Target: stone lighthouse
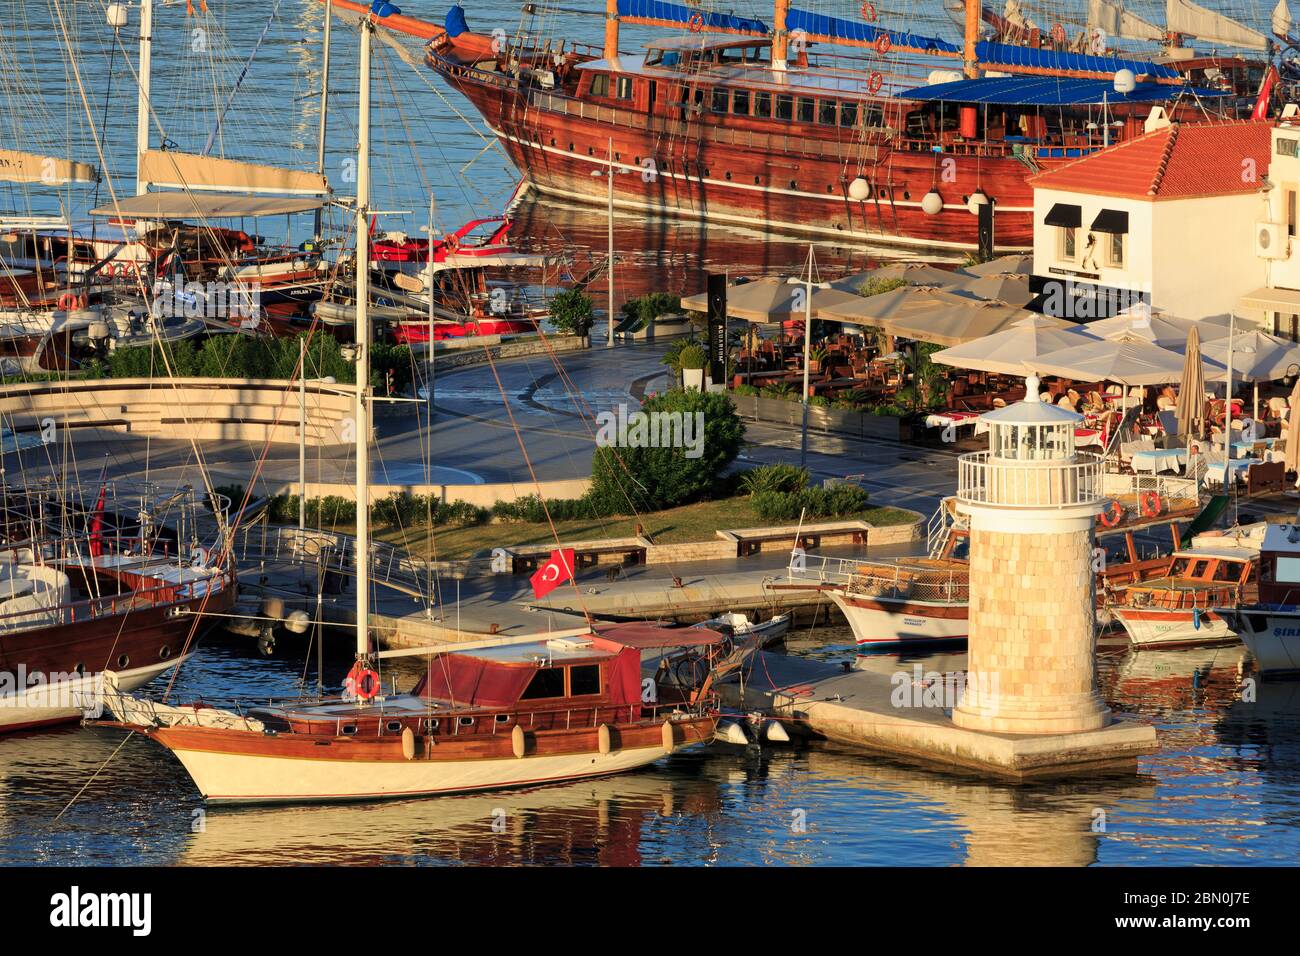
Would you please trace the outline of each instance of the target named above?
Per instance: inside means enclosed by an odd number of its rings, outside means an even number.
[[[966,691],[951,720],[963,728],[1013,734],[1058,734],[1096,730],[1108,724],[1110,716],[1096,689],[1095,628],[1094,518],[1103,503],[1101,458],[1075,450],[1074,431],[1082,416],[1038,400],[1038,379],[1027,379],[1027,400],[982,415],[989,431],[989,450],[960,457],[957,508],[970,517],[969,650]]]

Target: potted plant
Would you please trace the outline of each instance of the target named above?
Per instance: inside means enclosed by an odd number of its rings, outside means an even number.
[[[700,345],[692,343],[683,347],[678,354],[678,364],[681,370],[683,387],[688,390],[703,390],[704,382],[704,374],[707,358],[705,351]]]
[[[822,370],[823,366],[829,355],[829,351],[823,346],[818,346],[811,349],[809,353],[809,370],[810,374],[819,374]]]

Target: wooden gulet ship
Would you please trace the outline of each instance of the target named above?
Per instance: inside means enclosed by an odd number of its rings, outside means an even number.
[[[207,800],[222,802],[301,802],[432,795],[578,779],[641,767],[678,748],[711,739],[716,726],[716,703],[709,686],[726,662],[713,659],[701,685],[683,692],[666,684],[647,699],[641,680],[642,651],[656,647],[725,648],[723,635],[701,629],[670,630],[643,624],[593,630],[587,638],[531,642],[521,646],[467,647],[431,656],[426,674],[410,694],[384,695],[369,643],[370,548],[367,508],[357,509],[356,659],[345,699],[261,707],[243,714],[201,706],[171,707],[122,695],[108,699],[115,725],[142,733],[174,752]],[[358,269],[356,296],[357,389],[356,500],[369,501],[369,366],[368,269]],[[368,257],[370,48],[373,15],[361,19],[359,152],[356,212],[357,262]]]
[[[980,40],[981,4],[967,0],[962,44],[811,13],[777,0],[772,24],[655,0],[607,0],[604,49],[523,42],[471,32],[459,7],[449,10],[444,27],[412,17],[392,17],[388,28],[428,40],[425,62],[472,102],[531,186],[546,194],[603,205],[609,170],[633,174],[613,177],[615,206],[724,224],[740,224],[955,251],[980,247],[979,205],[996,203],[995,247],[1009,252],[1031,246],[1032,191],[1025,177],[1145,131],[1148,114],[1204,119],[1208,101],[1234,116],[1261,87],[1265,66],[1226,56],[1165,62],[1072,52],[1053,32],[1017,43]],[[643,53],[627,55],[618,50],[619,23],[687,28],[687,35],[649,43]],[[929,84],[898,57],[962,69]],[[866,67],[837,53],[813,63],[812,43],[866,52]],[[1235,81],[1228,90],[1188,85],[1210,74]],[[1122,92],[1114,83],[1121,70],[1133,75],[1133,88]],[[336,11],[364,9],[348,0],[331,0]],[[1254,48],[1268,39],[1245,30]]]

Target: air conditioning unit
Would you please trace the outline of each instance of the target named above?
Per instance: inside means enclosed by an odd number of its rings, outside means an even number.
[[[1255,248],[1257,257],[1268,259],[1280,259],[1287,258],[1289,254],[1289,244],[1286,226],[1282,223],[1266,222],[1257,222]]]

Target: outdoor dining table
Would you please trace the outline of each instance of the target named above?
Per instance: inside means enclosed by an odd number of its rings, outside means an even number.
[[[1187,458],[1187,448],[1173,448],[1171,449],[1151,449],[1133,452],[1131,456],[1131,465],[1134,472],[1149,472],[1153,475],[1163,470],[1183,471]]]
[[[956,410],[947,410],[930,414],[925,419],[925,424],[928,428],[953,426],[957,427],[974,426],[978,435],[978,424],[981,413]]]

